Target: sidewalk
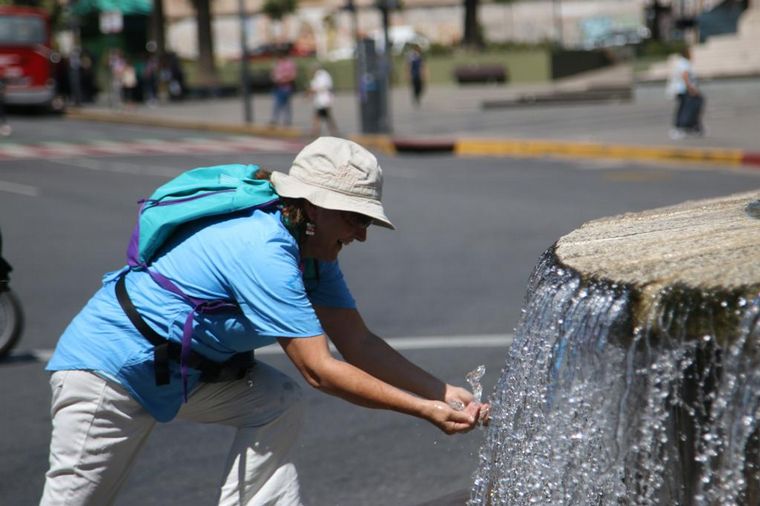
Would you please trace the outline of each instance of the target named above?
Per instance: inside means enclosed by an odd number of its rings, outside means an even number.
[[[724,80],[704,83],[706,136],[672,141],[668,136],[674,104],[665,94],[663,85],[635,84],[628,67],[616,67],[549,84],[533,85],[502,85],[438,86],[427,89],[419,109],[412,105],[410,89],[403,87],[394,89],[391,96],[392,135],[364,136],[360,133],[359,103],[355,94],[337,93],[333,112],[341,134],[387,152],[404,151],[454,152],[459,155],[499,156],[555,156],[690,160],[704,162],[760,166],[760,108],[760,80]],[[257,94],[252,97],[254,125],[245,125],[242,98],[231,98],[163,104],[154,108],[141,105],[128,112],[113,111],[97,105],[69,111],[70,118],[123,122],[221,132],[308,139],[311,135],[311,103],[304,94],[293,97],[293,128],[273,129],[267,126],[272,108],[271,96]]]

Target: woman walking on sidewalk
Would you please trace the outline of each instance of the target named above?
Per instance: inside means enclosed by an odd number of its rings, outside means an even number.
[[[219,505],[301,505],[298,474],[289,455],[303,418],[298,385],[283,373],[262,362],[235,364],[236,377],[203,378],[210,363],[220,375],[234,355],[277,342],[310,386],[362,406],[392,410],[425,419],[447,434],[467,432],[487,417],[487,409],[474,401],[471,392],[441,381],[404,358],[366,327],[337,262],[340,251],[354,241],[366,241],[370,224],[394,229],[381,204],[382,172],[374,156],[354,142],[323,136],[304,148],[295,158],[289,173],[258,171],[255,178],[269,180],[277,197],[262,207],[187,223],[168,239],[147,270],[125,268],[105,276],[103,285],[64,332],[46,369],[52,372],[52,432],[49,467],[41,504],[111,504],[154,425],[176,419],[227,425],[236,429],[218,492]],[[187,317],[195,309],[152,277],[158,272],[191,298],[232,300],[237,308]],[[167,343],[167,353],[161,356],[148,337],[151,332]],[[328,338],[346,360],[338,360],[329,352]],[[200,365],[184,370],[185,352]],[[189,345],[186,351],[182,333],[189,330]],[[163,364],[164,383],[159,382],[158,365]]]

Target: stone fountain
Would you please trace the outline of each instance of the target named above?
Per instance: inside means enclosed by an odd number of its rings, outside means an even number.
[[[564,237],[542,256],[530,279],[523,314],[499,380],[491,397],[492,415],[469,499],[469,505],[671,505],[760,504],[760,191],[591,221]]]

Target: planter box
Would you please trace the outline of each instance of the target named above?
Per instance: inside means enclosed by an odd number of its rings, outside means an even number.
[[[456,82],[460,84],[489,83],[494,83],[503,84],[507,82],[508,76],[507,71],[505,66],[500,64],[473,64],[469,65],[462,65],[455,67],[453,74]]]

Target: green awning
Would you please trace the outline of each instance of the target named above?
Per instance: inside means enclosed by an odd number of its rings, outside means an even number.
[[[76,15],[84,15],[93,11],[108,12],[120,12],[125,15],[136,14],[141,14],[146,15],[150,14],[153,8],[153,0],[79,0],[74,2],[73,10]]]

